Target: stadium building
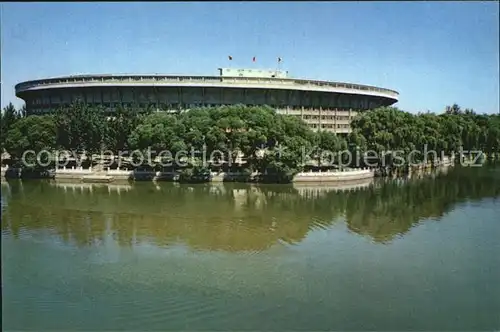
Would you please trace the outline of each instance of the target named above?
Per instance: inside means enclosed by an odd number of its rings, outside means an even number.
[[[171,111],[188,110],[192,108],[239,104],[250,105],[267,105],[277,110],[278,113],[299,117],[314,130],[326,130],[341,134],[350,133],[350,121],[357,113],[381,106],[389,106],[398,101],[398,92],[391,90],[372,86],[348,83],[289,78],[287,71],[250,69],[220,68],[218,76],[133,75],[82,75],[33,80],[20,83],[15,86],[16,96],[25,101],[28,115],[47,113],[78,100],[91,104],[104,106],[110,113],[119,105],[129,107],[136,105],[143,107],[152,107],[160,111]]]

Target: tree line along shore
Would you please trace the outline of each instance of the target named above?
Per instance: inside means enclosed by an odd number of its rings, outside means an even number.
[[[118,109],[113,114],[106,114],[104,109],[77,102],[51,114],[26,116],[25,108],[16,109],[11,103],[4,108],[1,115],[1,151],[10,155],[9,160],[2,159],[2,163],[23,169],[23,173],[42,173],[55,167],[55,162],[46,154],[41,154],[38,163],[35,156],[41,151],[72,151],[77,159],[84,155],[90,157],[80,161],[82,166],[87,167],[99,163],[94,156],[105,150],[127,157],[125,152],[140,151],[153,156],[153,162],[133,163],[133,167],[142,169],[179,171],[185,180],[202,177],[212,170],[236,171],[246,173],[259,172],[264,182],[288,182],[298,173],[305,170],[328,169],[347,167],[363,167],[376,165],[391,169],[406,168],[409,163],[433,162],[434,155],[452,157],[460,151],[481,151],[487,159],[497,159],[500,154],[500,116],[496,114],[478,114],[470,109],[463,110],[457,105],[450,106],[441,114],[428,112],[413,114],[394,107],[383,107],[361,113],[351,122],[352,132],[345,137],[326,131],[313,131],[299,118],[278,114],[272,108],[237,105],[194,109],[179,113],[161,112],[135,107]],[[200,153],[181,165],[174,163],[164,166],[182,151],[205,151],[203,157]],[[414,151],[434,151],[426,156],[422,153],[412,154],[406,165],[394,165],[394,156],[390,153],[396,151],[409,155]],[[124,158],[114,162],[111,167],[125,163],[131,159]],[[244,155],[244,162],[229,164],[222,161],[237,160]],[[377,154],[368,163],[366,155],[369,151]],[[211,155],[211,163],[203,163],[201,159]],[[168,155],[154,155],[161,151],[169,151]],[[34,153],[22,156],[28,149]]]

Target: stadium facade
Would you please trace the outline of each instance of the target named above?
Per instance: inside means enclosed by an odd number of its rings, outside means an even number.
[[[250,105],[267,105],[275,109],[280,113],[299,117],[314,130],[326,130],[341,134],[350,133],[350,122],[358,113],[381,106],[389,106],[398,101],[398,92],[373,86],[348,83],[289,78],[287,71],[250,69],[220,68],[218,76],[138,75],[82,75],[33,80],[20,83],[15,86],[16,96],[25,101],[28,115],[49,113],[64,105],[80,100],[90,104],[103,106],[108,112],[112,112],[119,105],[126,107],[137,105],[141,107],[151,107],[160,111],[171,111],[188,110],[192,108],[239,104]]]

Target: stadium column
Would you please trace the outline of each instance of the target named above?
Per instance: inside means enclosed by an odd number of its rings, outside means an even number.
[[[300,113],[302,121],[304,120],[304,108],[303,104],[304,106],[303,100],[304,102],[304,93],[306,92],[302,91],[297,92],[299,93],[299,105],[301,105],[301,113]]]
[[[337,133],[337,116],[338,110],[336,106],[334,109],[334,132]]]
[[[48,108],[51,112],[53,111],[53,107],[51,95],[49,93],[48,95],[48,99],[47,97],[48,105],[47,104]]]
[[[178,108],[179,110],[183,110],[183,103],[182,92],[183,92],[181,87],[178,87],[177,90],[178,96],[177,100],[178,98]]]
[[[288,116],[289,112],[292,98],[292,90],[289,90],[287,94],[286,105],[286,113]]]
[[[119,101],[120,107],[123,107],[124,101],[122,89],[117,88],[117,96]]]
[[[318,122],[319,130],[323,129],[322,128],[322,108],[320,105],[319,110],[319,115]]]
[[[156,109],[157,113],[159,110],[159,97],[158,88],[154,85],[153,84],[153,89],[155,101]]]

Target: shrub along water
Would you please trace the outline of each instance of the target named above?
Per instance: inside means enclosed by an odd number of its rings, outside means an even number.
[[[24,107],[18,110],[11,104],[4,108],[1,117],[1,149],[11,155],[12,162],[26,170],[26,165],[19,163],[24,151],[31,150],[37,153],[43,150],[72,150],[79,156],[85,151],[92,165],[92,156],[106,149],[118,155],[118,151],[150,150],[153,158],[156,152],[168,150],[171,154],[165,159],[174,163],[169,170],[181,170],[182,181],[195,182],[209,181],[209,170],[237,170],[247,174],[254,172],[261,174],[259,180],[265,182],[288,182],[309,162],[321,162],[321,152],[326,150],[335,153],[346,150],[350,151],[355,160],[369,150],[378,152],[395,151],[433,150],[439,155],[449,155],[460,150],[482,150],[490,158],[500,153],[500,116],[496,114],[477,114],[472,110],[463,110],[457,105],[449,106],[443,114],[427,113],[412,114],[392,107],[384,107],[361,113],[352,122],[353,131],[345,138],[326,131],[313,132],[300,118],[278,114],[270,107],[251,107],[240,105],[193,109],[188,112],[170,113],[135,107],[118,109],[114,114],[108,114],[101,108],[78,102],[49,115],[37,115],[26,117]],[[216,151],[215,160],[238,160],[238,150],[243,154],[246,162],[240,166],[234,165],[210,166],[201,163],[202,154],[187,159],[187,166],[176,166],[173,157],[181,151],[205,151],[206,158]],[[53,163],[45,167],[33,167],[32,171],[42,172],[54,167]],[[413,162],[423,161],[423,154],[415,154]],[[164,169],[157,162],[149,167],[158,170]],[[304,160],[304,151],[309,152],[310,160]],[[30,163],[36,164],[34,155],[29,155]],[[346,162],[335,155],[334,162]],[[362,160],[359,166],[365,166]]]

